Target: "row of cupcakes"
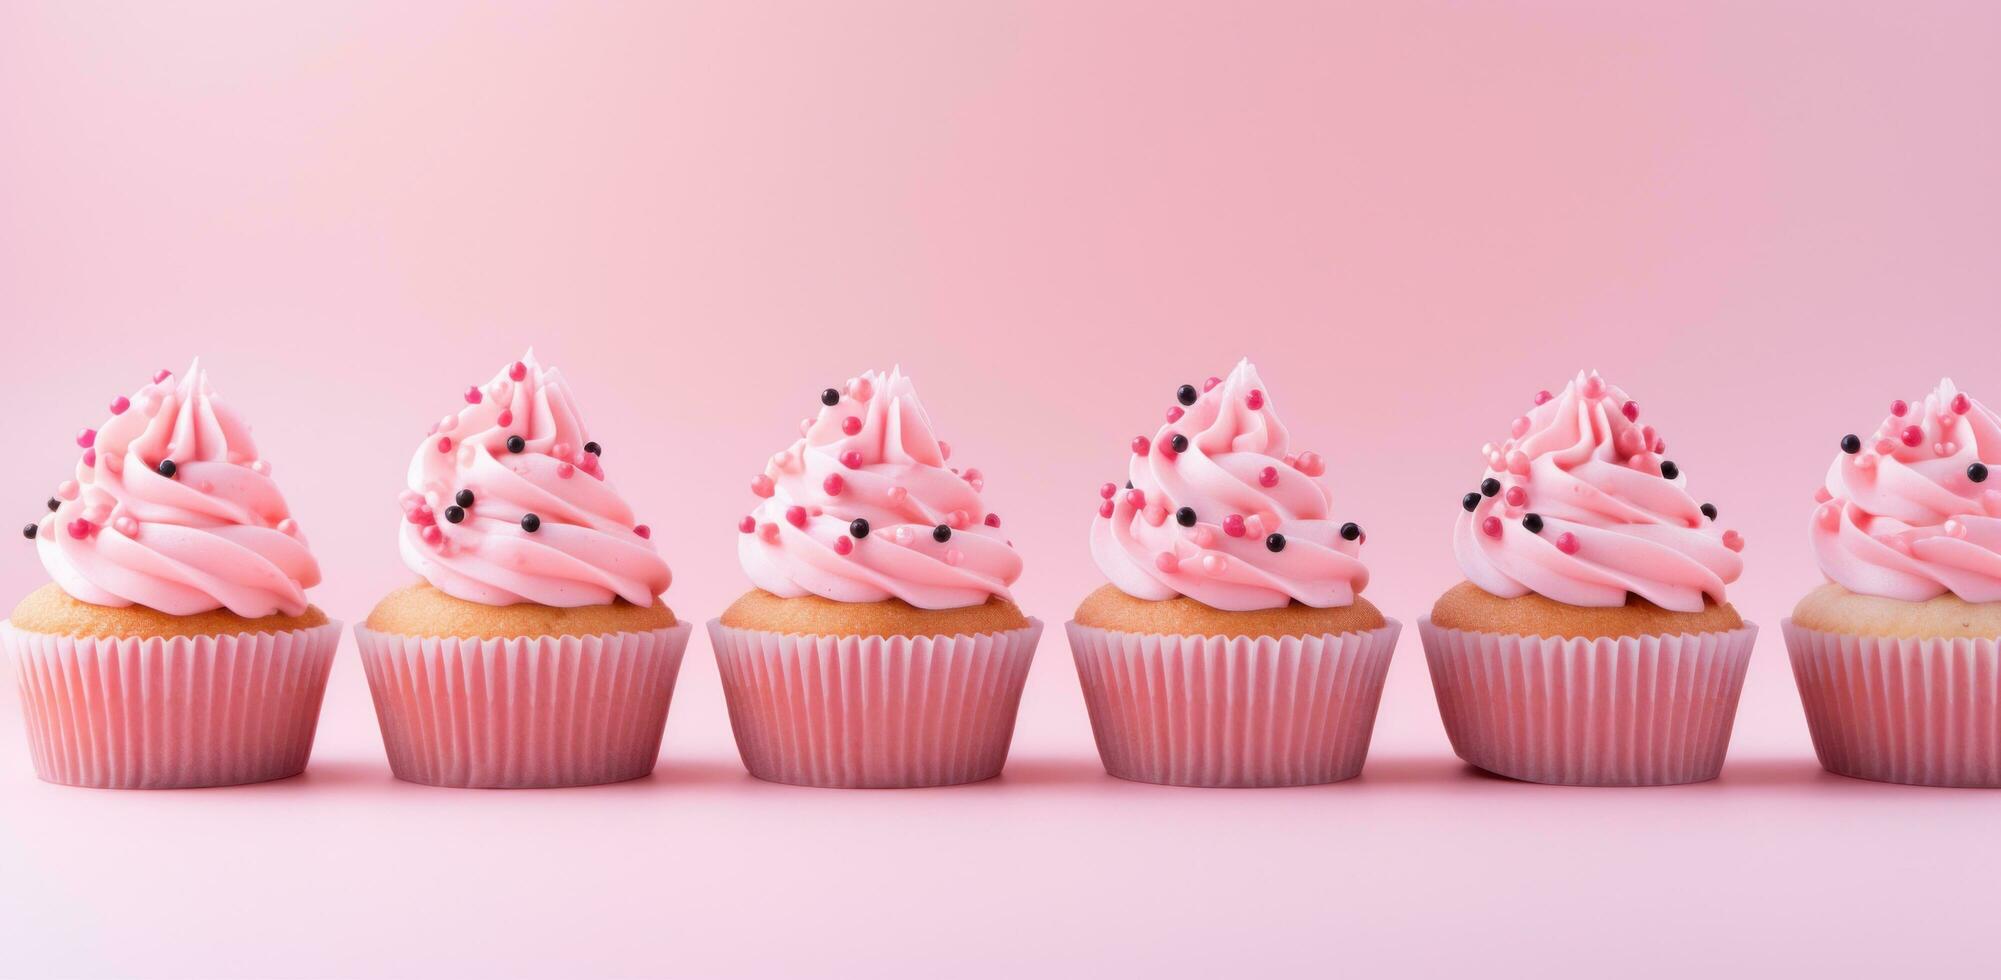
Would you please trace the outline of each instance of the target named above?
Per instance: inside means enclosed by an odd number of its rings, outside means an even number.
[[[108,422],[79,434],[79,465],[25,531],[53,582],[24,599],[0,632],[16,663],[34,763],[44,780],[101,787],[197,787],[284,778],[305,768],[341,628],[306,599],[320,572],[246,426],[195,366],[114,400]],[[662,601],[672,575],[611,482],[564,379],[529,354],[474,389],[418,445],[401,499],[400,553],[419,581],[386,597],[354,631],[393,772],[407,780],[455,787],[566,786],[630,779],[651,771],[691,626]],[[1744,542],[1695,496],[1632,398],[1588,372],[1515,419],[1463,501],[1453,545],[1464,576],[1418,625],[1453,750],[1475,766],[1524,780],[1602,786],[1707,780],[1720,770],[1756,630],[1726,600]],[[920,786],[972,782],[1001,772],[1040,627],[1009,595],[1023,564],[982,499],[983,474],[954,466],[908,378],[895,371],[865,374],[821,393],[819,411],[750,484],[757,503],[740,524],[739,557],[753,588],[708,625],[743,763],[758,778],[820,786]],[[1101,756],[1113,776],[1178,785],[1261,786],[1332,782],[1361,771],[1399,625],[1365,600],[1364,529],[1334,517],[1317,453],[1296,451],[1255,368],[1243,361],[1226,376],[1178,387],[1156,434],[1134,438],[1124,477],[1099,487],[1089,549],[1108,580],[1065,624]],[[1897,402],[1873,434],[1844,437],[1812,518],[1813,543],[1828,580],[1783,625],[1816,749],[1830,771],[1897,782],[2001,786],[2001,492],[1985,486],[1990,458],[2001,455],[2001,418],[1945,382],[1919,405]]]

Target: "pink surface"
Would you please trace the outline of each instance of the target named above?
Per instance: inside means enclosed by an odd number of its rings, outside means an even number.
[[[460,3],[180,8],[10,3],[0,18],[0,315],[10,367],[0,409],[16,422],[0,493],[25,523],[74,461],[72,435],[136,378],[198,353],[248,419],[326,573],[314,600],[348,621],[406,577],[394,545],[407,455],[441,404],[529,345],[565,369],[624,492],[677,574],[669,601],[700,622],[745,586],[733,553],[747,483],[831,383],[888,362],[910,371],[1028,563],[1015,594],[1052,625],[1101,580],[1085,544],[1096,496],[1173,396],[1249,354],[1282,400],[1293,438],[1325,455],[1333,499],[1368,530],[1369,599],[1408,623],[1457,578],[1450,533],[1482,443],[1537,391],[1597,366],[1642,401],[1689,477],[1749,541],[1731,600],[1768,625],[1819,579],[1807,540],[1813,498],[1837,439],[1948,372],[1971,391],[1994,391],[2001,231],[1998,11],[1980,4],[1269,4],[1250,9],[1112,4],[546,7],[486,11]],[[871,957],[881,975],[1068,973],[1153,976],[1318,969],[1515,974],[1753,970],[1985,972],[2001,798],[1843,780],[1817,768],[1777,629],[1766,630],[1750,665],[1729,761],[1718,781],[1689,788],[1597,791],[1517,785],[1472,774],[1452,758],[1412,634],[1390,670],[1369,766],[1358,780],[1316,789],[1213,793],[1124,783],[1101,773],[1065,641],[1052,635],[1027,682],[1008,775],[980,786],[896,794],[823,792],[758,783],[737,762],[707,641],[693,643],[654,776],[614,787],[501,795],[414,787],[391,778],[351,644],[334,669],[313,768],[281,785],[143,796],[71,790],[34,781],[13,690],[0,686],[0,974],[826,973]],[[46,579],[19,539],[0,566],[0,596],[20,596]]]

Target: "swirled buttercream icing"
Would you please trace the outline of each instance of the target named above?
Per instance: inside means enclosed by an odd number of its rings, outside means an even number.
[[[977,606],[992,597],[1010,598],[1009,587],[1021,574],[1022,561],[1001,532],[999,518],[981,503],[984,479],[979,469],[949,467],[950,446],[938,438],[910,380],[895,368],[887,373],[870,371],[821,393],[818,416],[801,421],[802,438],[774,456],[750,485],[760,504],[739,522],[739,561],[757,588],[785,598],[813,595],[847,603],[898,599],[925,610]]]
[[[1898,400],[1871,436],[1845,435],[1817,496],[1811,534],[1819,566],[1829,579],[1855,593],[1920,602],[1950,592],[1969,602],[2001,602],[2001,478],[1990,477],[1989,466],[2001,468],[2001,416],[1960,391],[1947,378],[1918,405]]]
[[[565,380],[557,370],[543,367],[530,352],[484,384],[466,389],[463,407],[434,425],[410,462],[407,487],[400,497],[404,518],[399,528],[399,549],[406,564],[434,587],[457,598],[488,605],[529,603],[560,608],[607,604],[619,599],[649,607],[668,588],[672,576],[650,540],[650,528],[636,523],[631,508],[606,479],[600,445],[589,436]]]
[[[1741,574],[1741,534],[1717,528],[1718,509],[1689,495],[1681,468],[1664,458],[1665,442],[1652,425],[1640,422],[1639,405],[1591,371],[1580,374],[1558,394],[1539,392],[1529,413],[1513,421],[1508,439],[1481,448],[1488,469],[1478,489],[1466,494],[1454,533],[1455,554],[1462,571],[1474,585],[1498,597],[1516,597],[1532,592],[1568,605],[1599,607],[1622,606],[1630,593],[1671,611],[1700,612],[1706,598],[1724,603],[1726,586]]]
[[[1091,551],[1098,566],[1117,588],[1136,598],[1158,601],[1183,595],[1223,611],[1243,611],[1282,607],[1294,602],[1321,608],[1351,605],[1369,577],[1357,554],[1365,536],[1358,524],[1330,519],[1330,496],[1318,480],[1326,468],[1317,453],[1290,451],[1287,432],[1250,361],[1240,361],[1226,378],[1209,378],[1202,389],[1181,385],[1161,427],[1152,438],[1134,437],[1125,484],[1107,482],[1099,490],[1098,514],[1091,527]]]
[[[308,606],[304,590],[320,582],[319,568],[241,418],[213,392],[198,361],[178,378],[163,370],[131,396],[113,399],[109,420],[77,435],[81,456],[73,479],[62,483],[49,501],[50,512],[23,531],[35,540],[40,560],[58,586],[76,600],[106,606],[144,606],[173,615],[189,615],[222,609],[250,619],[275,614],[300,615]]]

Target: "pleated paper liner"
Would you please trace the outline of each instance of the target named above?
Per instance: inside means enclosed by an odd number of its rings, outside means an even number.
[[[900,637],[805,635],[730,628],[713,619],[708,624],[740,755],[750,774],[768,781],[831,788],[900,788],[962,784],[998,776],[1006,760],[1023,687],[1043,625],[1034,619],[1018,630],[975,635]]]
[[[1787,619],[1781,624],[1816,753],[1823,768],[1838,774],[1871,780],[1930,786],[2001,787],[2001,638],[1965,639],[1863,636],[1807,630]]]
[[[1328,783],[1351,778],[1362,771],[1386,675],[1401,625],[1393,620],[1373,631],[1308,636],[1266,637],[1185,636],[1132,633],[1066,624],[1100,757],[1109,775],[1130,780],[1193,787],[1273,787]]]
[[[1666,785],[1713,779],[1721,770],[1757,629],[1753,623],[1725,632],[1612,638],[1542,637],[1436,628],[1426,617],[1419,626],[1441,715],[1455,753],[1472,765],[1511,778],[1540,783],[1604,786]]]
[[[673,690],[692,625],[683,621],[665,629],[604,634],[490,639],[412,636],[377,632],[358,626],[354,629],[392,770],[399,779],[436,786],[479,788],[545,788],[618,782],[648,775],[656,764]]]
[[[83,637],[34,633],[0,623],[0,638],[14,658],[31,755],[38,775],[48,782],[95,788],[148,789],[208,787],[265,781],[293,776],[306,768],[340,631],[338,622],[306,629],[190,637]]]

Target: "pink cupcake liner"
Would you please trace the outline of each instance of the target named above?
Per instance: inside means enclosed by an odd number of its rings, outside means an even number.
[[[1101,761],[1109,775],[1129,780],[1190,787],[1270,787],[1321,784],[1353,778],[1363,769],[1386,676],[1401,626],[1395,620],[1368,632],[1280,637],[1166,635],[1123,632],[1066,624]]]
[[[2001,787],[2001,638],[1965,639],[1863,636],[1815,631],[1798,626],[1788,619],[1781,624],[1815,750],[1822,767],[1833,773],[1871,780],[1930,786]]]
[[[1757,630],[1754,624],[1723,632],[1616,638],[1541,637],[1436,628],[1426,617],[1419,626],[1441,715],[1455,753],[1473,766],[1511,778],[1540,783],[1603,786],[1667,785],[1712,780],[1721,770]]]
[[[646,776],[655,766],[674,687],[692,625],[684,622],[664,629],[603,634],[488,639],[414,636],[377,632],[357,625],[355,632],[392,771],[397,778],[427,785],[470,788],[545,788],[618,782]]]
[[[1017,630],[975,635],[904,637],[806,635],[735,629],[713,620],[708,624],[737,744],[746,769],[757,778],[775,782],[830,788],[904,788],[968,783],[998,776],[1006,760],[1022,691],[1043,624],[1032,618],[1029,626]]]
[[[39,778],[53,783],[96,788],[143,789],[190,788],[260,782],[296,775],[306,767],[340,631],[338,622],[307,629],[190,637],[80,637],[30,632],[0,623],[0,638],[15,660],[31,755]]]

